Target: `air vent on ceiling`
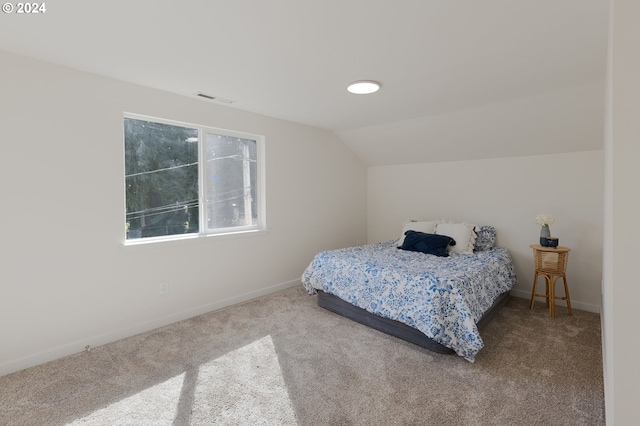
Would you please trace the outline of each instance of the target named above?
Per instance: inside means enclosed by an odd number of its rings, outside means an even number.
[[[213,101],[218,102],[229,104],[234,103],[235,101],[210,95],[201,92],[197,92],[195,95],[202,98]]]

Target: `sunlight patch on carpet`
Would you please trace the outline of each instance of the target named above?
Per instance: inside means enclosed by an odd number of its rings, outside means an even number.
[[[176,423],[194,425],[237,424],[266,425],[297,425],[295,413],[287,390],[273,342],[270,335],[199,366],[193,371],[188,371],[107,406],[69,424],[72,425],[172,425]]]
[[[221,424],[284,425],[297,425],[292,403],[289,398],[286,386],[271,337],[267,336],[208,363],[200,366],[195,392],[192,416],[193,424],[209,424],[213,421]]]
[[[171,425],[176,417],[185,374],[181,374],[154,386],[143,390],[129,397],[116,402],[94,412],[83,418],[74,421],[69,425],[134,425]]]

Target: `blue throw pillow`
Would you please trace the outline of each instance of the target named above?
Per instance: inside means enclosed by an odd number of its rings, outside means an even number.
[[[421,252],[442,257],[448,257],[447,247],[450,245],[455,245],[456,243],[454,239],[445,235],[431,234],[410,230],[405,232],[405,238],[403,243],[399,248],[404,250]]]

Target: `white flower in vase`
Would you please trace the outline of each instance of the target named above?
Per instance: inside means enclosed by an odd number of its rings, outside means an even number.
[[[554,223],[554,220],[552,216],[545,214],[538,214],[536,218],[536,223],[541,226],[548,226]]]

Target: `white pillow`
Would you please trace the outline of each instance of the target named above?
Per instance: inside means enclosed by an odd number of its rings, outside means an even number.
[[[436,225],[435,234],[448,236],[454,239],[456,244],[448,247],[448,251],[452,253],[473,254],[476,239],[476,235],[475,231],[476,225],[465,222],[461,223],[443,222]]]
[[[404,223],[402,231],[400,238],[396,242],[396,244],[399,248],[403,244],[405,237],[405,232],[409,230],[426,233],[433,234],[435,233],[436,225],[441,221],[408,221]]]

